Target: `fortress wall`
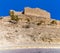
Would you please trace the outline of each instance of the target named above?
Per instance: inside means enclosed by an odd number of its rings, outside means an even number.
[[[26,7],[24,10],[24,14],[27,15],[35,16],[39,17],[43,17],[50,18],[50,13],[44,10],[37,8],[32,8]]]

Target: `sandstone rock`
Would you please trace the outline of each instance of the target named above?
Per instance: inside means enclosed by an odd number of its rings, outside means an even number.
[[[26,7],[24,10],[24,14],[27,15],[35,16],[39,17],[43,17],[50,18],[50,13],[44,10],[37,8],[32,8]]]

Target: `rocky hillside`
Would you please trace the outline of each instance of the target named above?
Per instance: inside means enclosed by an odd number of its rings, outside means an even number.
[[[60,21],[53,19],[51,19],[50,13],[44,10],[37,8],[25,8],[23,12],[17,12],[13,10],[10,10],[10,16],[7,16],[0,19],[0,47],[5,47],[10,46],[14,45],[13,46],[19,45],[23,45],[30,44],[28,45],[33,44],[39,44],[37,43],[42,44],[42,43],[53,44],[59,44],[60,42]]]

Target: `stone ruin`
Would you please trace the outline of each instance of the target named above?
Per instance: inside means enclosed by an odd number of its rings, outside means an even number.
[[[17,11],[11,10],[10,11],[14,11],[14,14],[17,15],[19,15],[23,14],[29,16],[39,17],[40,19],[38,20],[44,20],[47,24],[49,22],[51,18],[50,17],[50,13],[44,10],[37,8],[31,8],[27,7],[23,9],[25,10],[22,12],[15,12]],[[35,18],[34,17],[34,19],[35,19]],[[37,19],[38,19],[38,18],[37,17]]]
[[[24,13],[22,12],[16,12],[15,10],[11,10],[9,11],[14,11],[15,13],[15,15],[19,15],[23,13],[23,14],[32,16],[41,17],[50,18],[50,13],[46,11],[39,8],[31,8],[27,7],[25,8],[24,9]]]
[[[39,17],[43,17],[50,18],[50,13],[46,11],[39,8],[32,8],[26,7],[24,10],[24,14],[27,15],[35,16]]]
[[[27,7],[23,9],[25,10],[21,12],[17,12],[13,10],[9,10],[12,11],[14,11],[14,14],[17,15],[21,15],[22,14],[33,17],[35,20],[36,20],[34,17],[37,17],[38,20],[38,17],[40,21],[41,20],[45,21],[45,24],[49,24],[51,20],[52,22],[53,18],[52,20],[51,17],[50,13],[46,11],[39,8],[33,8]],[[57,21],[57,25],[60,25],[60,21]]]

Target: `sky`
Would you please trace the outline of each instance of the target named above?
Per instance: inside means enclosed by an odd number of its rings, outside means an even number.
[[[0,0],[0,16],[8,16],[9,14],[9,10],[13,10],[20,11],[24,10],[24,7],[27,7],[36,8],[36,7],[46,10],[51,13],[51,18],[55,19],[60,20],[60,0]]]

